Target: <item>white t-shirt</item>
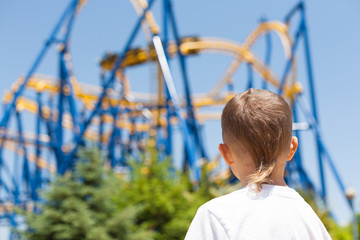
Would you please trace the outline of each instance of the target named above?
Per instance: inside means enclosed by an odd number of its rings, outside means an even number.
[[[262,191],[258,193],[248,187],[214,199],[206,203],[199,208],[188,230],[185,240],[255,240],[259,239],[263,240],[267,239],[286,240],[331,239],[327,231],[322,223],[313,210],[295,190],[287,187],[263,184]]]

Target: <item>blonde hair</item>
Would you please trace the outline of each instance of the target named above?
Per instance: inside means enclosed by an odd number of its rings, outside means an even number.
[[[290,144],[292,133],[292,115],[290,107],[286,101],[280,96],[267,90],[254,89],[250,89],[242,93],[235,95],[224,107],[221,118],[222,135],[224,143],[228,145],[235,154],[239,151],[246,151],[254,162],[255,166],[255,171],[246,178],[249,186],[255,186],[255,190],[260,191],[262,183],[271,183],[270,177],[275,167],[277,157],[285,151],[286,151]]]

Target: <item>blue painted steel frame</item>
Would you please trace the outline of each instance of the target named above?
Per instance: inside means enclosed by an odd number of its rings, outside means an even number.
[[[194,143],[191,137],[188,127],[185,122],[181,115],[180,104],[177,95],[173,80],[163,46],[160,38],[156,33],[153,37],[153,42],[154,46],[164,78],[165,83],[167,92],[171,100],[172,106],[174,113],[177,118],[179,122],[178,124],[181,130],[184,140],[185,147],[187,156],[187,160],[188,160],[191,168],[194,172],[196,181],[200,179],[200,172],[196,162],[195,154]]]
[[[65,158],[64,164],[60,164],[59,173],[62,174],[73,165],[72,161],[78,147],[82,142],[82,138],[93,117],[101,110],[101,104],[106,94],[106,90],[114,80],[117,69],[119,68],[123,60],[125,53],[129,50],[132,43],[135,38],[140,26],[141,21],[144,19],[146,11],[150,9],[153,3],[153,0],[151,0],[148,4],[147,8],[139,18],[121,54],[116,61],[109,78],[105,82],[103,86],[103,91],[99,98],[94,110],[90,114],[88,118],[80,128],[80,134],[76,137],[75,148]],[[168,72],[168,62],[165,55],[165,60],[158,59],[164,76],[164,80],[167,91],[168,100],[172,102],[172,106],[169,110],[175,114],[179,121],[179,126],[182,131],[187,154],[187,158],[192,168],[196,169],[195,162],[195,152],[193,148],[194,144],[189,127],[184,121],[180,113],[180,108],[175,89],[173,86],[173,81],[170,70]],[[180,57],[181,67],[186,88],[188,104],[188,108],[193,117],[193,112],[191,104],[190,93],[186,72],[185,62],[183,57],[181,54]],[[161,42],[156,46],[157,39],[159,38],[158,34],[153,34],[153,41],[155,49],[159,55],[159,51],[165,53]],[[170,13],[173,30],[178,42],[179,42],[179,39],[176,28],[175,21],[172,14]],[[195,136],[195,139],[200,143],[200,138],[197,130],[192,132]],[[196,179],[199,180],[199,172],[195,170]],[[168,7],[168,12],[170,8],[170,3],[168,2],[163,4]],[[205,151],[202,146],[201,151],[202,155],[205,156]],[[169,124],[171,115],[168,116],[168,117]],[[167,24],[166,27],[166,37],[167,35]],[[194,120],[192,124],[196,124]],[[167,134],[170,138],[171,135]],[[169,126],[170,131],[171,126]]]
[[[301,2],[295,6],[285,18],[285,22],[288,23],[296,12],[300,11],[301,19],[295,35],[295,39],[293,44],[291,48],[291,57],[287,62],[285,68],[281,81],[279,90],[278,94],[282,94],[285,84],[286,79],[291,69],[294,59],[295,53],[297,49],[301,37],[303,38],[304,42],[306,62],[306,66],[309,84],[310,95],[312,107],[312,113],[317,120],[317,112],[315,96],[315,92],[314,88],[312,68],[308,38],[305,19],[305,13],[304,4],[305,3]],[[321,149],[320,144],[318,139],[316,138],[317,149],[319,169],[320,174],[321,188],[320,194],[323,200],[326,201],[326,190],[323,162],[321,154]]]
[[[353,215],[356,216],[352,200],[346,197],[346,189],[339,175],[330,155],[325,146],[320,133],[318,122],[318,117],[315,93],[315,88],[314,84],[309,42],[308,33],[306,22],[305,9],[305,3],[302,1],[291,10],[285,18],[285,22],[288,24],[292,17],[295,13],[300,12],[300,23],[297,30],[294,43],[292,47],[291,57],[287,62],[280,86],[279,90],[279,94],[282,93],[286,78],[290,70],[294,55],[301,37],[303,38],[307,73],[307,79],[308,79],[311,108],[307,107],[306,102],[303,95],[301,94],[295,99],[298,106],[303,112],[314,134],[316,142],[320,177],[321,191],[316,191],[321,196],[325,204],[327,196],[326,191],[324,168],[323,159],[326,159],[330,167],[331,171],[334,175],[337,183],[343,195],[348,203]],[[357,237],[357,220],[354,216],[353,221],[353,236],[355,240]],[[302,169],[299,153],[298,154],[298,163],[300,168]],[[294,117],[297,118],[297,113],[294,111]],[[311,181],[311,188],[315,188]],[[308,180],[308,177],[304,175],[305,179]],[[298,133],[294,133],[298,136]]]
[[[90,115],[80,127],[80,131],[76,138],[75,143],[75,147],[65,158],[64,164],[60,166],[59,173],[62,174],[73,166],[73,162],[72,161],[78,148],[82,143],[82,139],[85,132],[87,128],[96,114],[100,111],[103,100],[106,95],[106,91],[110,84],[114,81],[117,69],[119,68],[124,58],[125,54],[130,48],[132,43],[136,36],[141,25],[141,21],[145,18],[145,14],[151,7],[154,1],[155,0],[149,0],[148,7],[144,10],[143,14],[139,17],[128,40],[127,41],[123,50],[117,59],[108,79],[104,81],[103,90],[99,97],[94,109],[90,114]]]
[[[49,38],[46,42],[44,46],[37,57],[34,63],[28,72],[23,82],[20,86],[16,93],[14,95],[12,100],[10,104],[7,105],[4,115],[0,123],[0,129],[6,127],[12,109],[14,109],[15,105],[16,102],[19,96],[21,95],[25,88],[29,79],[36,70],[38,66],[43,58],[49,47],[55,40],[55,38],[63,23],[71,12],[74,11],[74,4],[76,8],[77,0],[73,0],[66,9],[59,21],[55,27]]]
[[[35,154],[36,159],[35,168],[36,166],[35,175],[35,182],[36,188],[38,188],[40,189],[42,185],[41,174],[41,170],[39,166],[39,160],[41,152],[40,143],[39,139],[40,139],[41,126],[42,106],[41,96],[41,92],[37,92],[36,97],[38,105],[38,114],[37,116],[35,130],[36,128],[36,156]],[[36,199],[33,200],[37,201],[38,200],[36,195]]]
[[[15,178],[11,175],[7,166],[3,164],[1,155],[0,157],[0,167],[8,174],[8,178],[12,181],[13,193],[13,198],[7,201],[12,201],[15,206],[28,197],[35,202],[39,199],[37,191],[41,186],[42,181],[41,176],[41,171],[38,165],[38,162],[41,151],[39,146],[47,146],[53,148],[57,154],[57,160],[61,158],[61,144],[54,146],[52,143],[57,139],[62,139],[61,113],[59,114],[60,126],[57,130],[57,138],[52,134],[53,130],[51,119],[46,121],[49,136],[50,136],[50,143],[40,141],[39,137],[41,132],[41,124],[42,116],[41,93],[37,92],[36,99],[38,106],[38,113],[36,117],[35,127],[36,131],[36,140],[27,139],[26,142],[31,142],[35,144],[36,153],[35,174],[31,174],[30,170],[27,147],[25,145],[25,139],[23,133],[23,124],[21,120],[20,110],[16,110],[16,103],[18,99],[23,93],[30,78],[37,69],[50,46],[54,43],[62,43],[64,48],[60,55],[60,73],[61,79],[65,79],[65,83],[69,83],[69,73],[65,61],[65,56],[67,49],[68,41],[76,12],[78,0],[72,0],[62,15],[59,21],[54,28],[44,46],[41,50],[20,86],[14,94],[11,102],[7,105],[0,123],[0,128],[4,130],[0,135],[1,141],[0,152],[2,156],[3,142],[7,139],[11,139],[16,140],[23,153],[22,179]],[[8,124],[9,119],[12,113],[15,113],[18,132],[18,137],[13,137],[7,136],[5,129]],[[70,93],[65,96],[69,99],[72,116],[75,124],[77,120],[76,114],[75,103],[72,97],[72,92],[70,87]],[[64,39],[61,41],[56,38],[60,29],[68,19],[67,31],[64,35]],[[16,212],[8,214],[12,227],[16,227]],[[10,191],[9,187],[2,182],[2,186],[6,192]],[[12,232],[10,239],[15,238],[16,234]],[[62,95],[59,104],[63,104],[63,97]],[[63,90],[63,85],[59,87]],[[61,106],[59,110],[63,109]]]
[[[177,46],[177,51],[179,58],[180,67],[182,75],[185,93],[186,102],[187,106],[187,124],[195,141],[195,146],[197,146],[200,154],[201,158],[208,159],[208,158],[200,132],[200,127],[195,117],[194,109],[192,104],[190,87],[189,80],[187,72],[186,61],[185,57],[180,50],[181,40],[178,32],[174,14],[171,1],[169,0],[163,0],[167,4],[163,3],[168,9],[169,14],[163,14],[169,16],[174,36]],[[166,21],[166,19],[163,20]],[[164,25],[165,27],[165,22]],[[165,47],[166,49],[166,44]]]

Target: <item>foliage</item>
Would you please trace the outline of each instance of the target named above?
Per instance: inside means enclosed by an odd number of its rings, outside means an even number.
[[[112,174],[104,169],[99,150],[86,149],[82,151],[80,155],[80,159],[76,165],[74,171],[62,177],[57,177],[57,180],[51,184],[50,189],[44,196],[46,203],[42,208],[42,214],[28,214],[27,218],[28,230],[22,234],[24,238],[30,240],[80,240],[78,239],[88,240],[138,239],[137,240],[152,238],[152,234],[148,231],[143,230],[142,226],[135,225],[135,219],[139,211],[136,207],[129,205],[121,211],[116,211],[117,205],[110,199],[113,193],[113,189],[117,188],[120,181]]]
[[[185,235],[198,207],[210,199],[214,197],[209,191],[210,185],[207,181],[203,181],[197,191],[193,191],[193,187],[187,174],[183,174],[172,168],[169,159],[160,161],[155,150],[151,150],[138,162],[134,161],[130,162],[131,172],[131,178],[123,181],[123,187],[119,191],[115,200],[117,203],[120,211],[125,208],[135,205],[141,209],[137,216],[138,223],[142,224],[155,231],[154,239],[160,240],[165,239],[184,239]]]

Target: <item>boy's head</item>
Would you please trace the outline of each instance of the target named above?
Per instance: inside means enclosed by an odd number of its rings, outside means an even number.
[[[256,189],[261,189],[261,183],[272,183],[271,176],[275,169],[279,157],[289,158],[288,155],[292,146],[292,115],[291,110],[287,102],[281,96],[266,90],[250,89],[245,92],[236,95],[227,103],[223,110],[221,119],[222,133],[223,140],[227,148],[229,148],[234,159],[238,161],[242,161],[240,168],[249,168],[238,170],[245,172],[247,184],[256,184]],[[220,146],[220,149],[224,156],[223,146]],[[285,163],[282,163],[283,167],[285,167]],[[296,151],[297,143],[294,152]]]

